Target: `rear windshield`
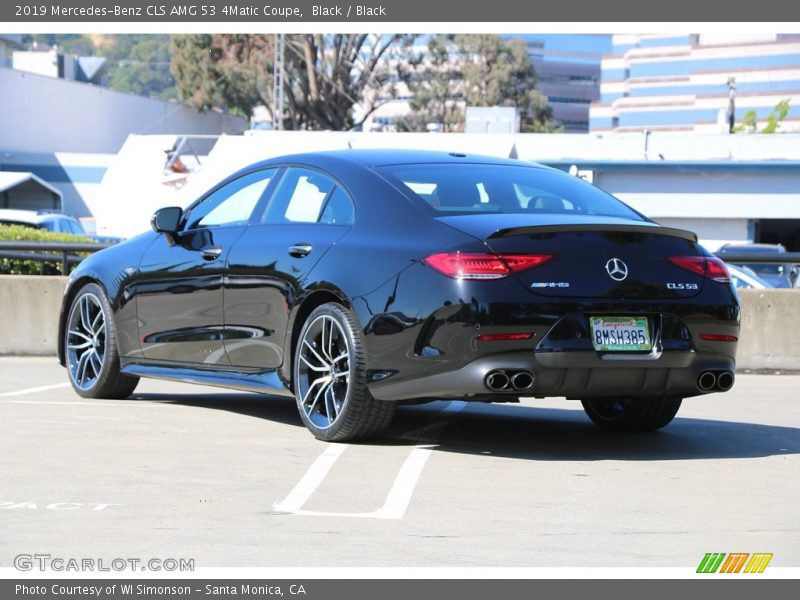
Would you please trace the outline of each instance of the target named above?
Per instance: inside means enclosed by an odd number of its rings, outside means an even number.
[[[473,164],[456,164],[392,165],[377,168],[380,173],[400,189],[408,192],[409,197],[441,215],[487,213],[543,213],[597,215],[643,220],[640,215],[612,196],[578,178],[559,171],[525,166]]]

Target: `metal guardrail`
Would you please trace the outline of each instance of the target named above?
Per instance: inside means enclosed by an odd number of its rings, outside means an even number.
[[[70,265],[81,262],[85,257],[79,256],[73,253],[93,253],[109,247],[114,244],[86,242],[47,242],[25,241],[0,241],[0,258],[37,261],[41,262],[41,270],[44,275],[45,264],[49,262],[61,262],[61,268],[60,272],[64,275],[68,274]],[[45,254],[50,251],[54,254]]]
[[[716,256],[728,263],[743,264],[741,263],[762,264],[800,264],[800,252],[787,252],[785,253],[754,254],[744,253],[717,253]]]

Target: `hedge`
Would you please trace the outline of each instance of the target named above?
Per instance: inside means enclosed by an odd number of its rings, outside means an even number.
[[[92,242],[93,240],[89,238],[66,233],[57,233],[35,228],[18,225],[6,225],[0,224],[0,241],[31,241],[54,242]],[[57,258],[52,262],[44,262],[28,260],[0,258],[0,274],[44,275],[60,275],[61,261]],[[52,254],[56,257],[60,257],[62,253],[56,252],[49,252],[45,254]],[[83,256],[89,255],[82,252]],[[73,264],[71,268],[77,266]]]

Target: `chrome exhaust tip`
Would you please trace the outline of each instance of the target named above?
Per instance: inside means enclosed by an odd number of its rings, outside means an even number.
[[[697,386],[700,390],[705,392],[712,391],[717,383],[717,377],[715,373],[711,371],[703,371],[699,376],[697,382]]]
[[[486,376],[485,383],[486,387],[494,391],[505,391],[509,389],[510,379],[507,373],[501,370],[493,370]]]
[[[534,383],[534,377],[532,373],[525,371],[519,371],[511,376],[511,384],[515,391],[522,391],[530,389]]]
[[[734,373],[730,371],[721,371],[717,376],[717,388],[721,391],[728,391],[733,387],[735,379]]]

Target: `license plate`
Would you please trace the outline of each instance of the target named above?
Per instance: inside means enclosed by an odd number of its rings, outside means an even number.
[[[593,345],[596,351],[606,352],[645,351],[650,351],[652,347],[649,332],[648,318],[644,317],[590,317],[590,325]]]

